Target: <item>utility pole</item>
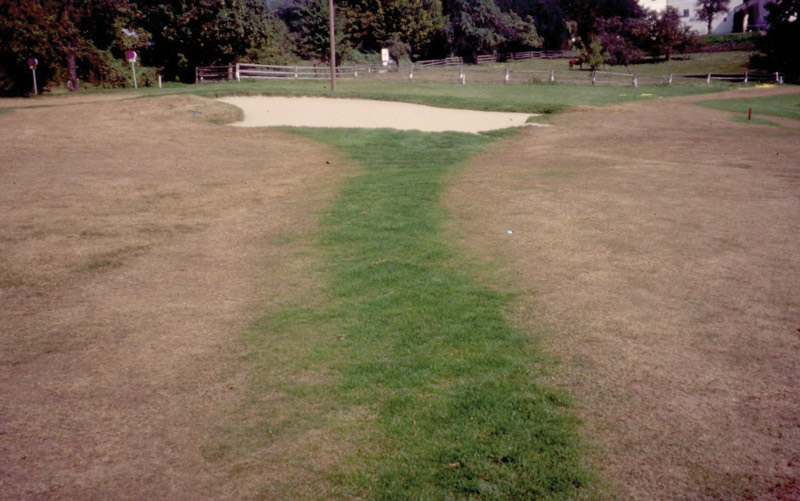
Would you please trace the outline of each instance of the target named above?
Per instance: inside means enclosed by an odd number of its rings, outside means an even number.
[[[329,21],[330,41],[330,60],[331,82],[331,92],[336,92],[336,65],[335,34],[335,21],[334,0],[329,0],[329,9],[330,17]]]

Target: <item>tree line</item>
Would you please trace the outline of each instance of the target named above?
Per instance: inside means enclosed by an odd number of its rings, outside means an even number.
[[[150,84],[158,73],[166,80],[193,82],[195,66],[251,62],[286,65],[300,60],[325,62],[329,59],[328,0],[0,0],[0,95],[18,95],[30,92],[31,75],[26,62],[31,58],[39,59],[37,74],[42,84],[76,86],[78,82],[112,87],[129,84],[130,68],[124,58],[125,51],[136,50],[141,66],[139,79]],[[693,35],[681,25],[677,12],[671,9],[659,14],[642,10],[635,0],[335,0],[337,61],[371,62],[382,47],[390,48],[393,59],[434,59],[456,54],[473,63],[479,54],[503,53],[539,49],[575,49],[581,53],[581,60],[593,67],[606,63],[626,64],[646,56],[668,57],[696,42]],[[795,26],[779,37],[781,41],[796,32],[798,0],[782,0],[781,5],[795,5],[780,11],[781,23]]]

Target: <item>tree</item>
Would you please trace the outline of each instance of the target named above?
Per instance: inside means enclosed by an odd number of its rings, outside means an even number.
[[[127,36],[121,28],[133,17],[134,10],[128,2],[108,0],[75,0],[67,1],[45,0],[32,1],[22,0],[0,0],[0,67],[0,93],[4,95],[24,95],[31,91],[31,72],[27,65],[28,58],[38,58],[37,79],[40,87],[62,83],[69,80],[114,86],[126,84],[127,75],[124,63],[115,60],[115,51],[119,51]],[[74,75],[70,75],[69,67],[74,68]]]
[[[727,12],[729,11],[728,6],[730,0],[697,0],[696,6],[697,8],[697,19],[707,23],[707,33],[711,35],[713,19],[718,13]]]
[[[769,27],[760,46],[766,57],[766,64],[771,69],[783,72],[788,80],[795,82],[800,81],[800,53],[797,49],[800,44],[800,0],[783,0],[779,2],[767,5],[768,12],[767,19]]]
[[[591,39],[589,46],[583,48],[580,52],[580,60],[581,64],[588,64],[591,70],[595,70],[604,65],[608,60],[608,55],[604,49],[601,40],[596,37]]]
[[[282,22],[273,15],[260,0],[196,0],[190,3],[183,0],[137,0],[139,10],[138,25],[150,33],[153,43],[143,50],[142,59],[152,66],[160,67],[168,79],[193,80],[195,67],[203,65],[222,65],[242,61],[259,61],[263,57],[272,58],[274,63],[290,54],[288,32]]]
[[[576,22],[577,28],[577,36],[582,40],[590,40],[592,35],[596,33],[596,23],[599,19],[617,17],[623,19],[642,17],[644,13],[636,0],[558,0],[568,20]]]
[[[647,53],[643,46],[645,41],[649,40],[651,32],[650,24],[646,18],[634,18],[622,19],[618,17],[607,19],[601,19],[597,21],[598,37],[608,57],[608,63],[615,65],[625,65],[629,72],[633,73],[629,66],[632,62],[643,58]]]
[[[542,39],[543,47],[554,50],[561,49],[570,38],[570,34],[567,28],[565,13],[559,4],[558,0],[495,0],[502,12],[514,12],[522,18],[531,17],[534,21],[537,33]]]
[[[413,60],[427,57],[438,50],[434,45],[441,40],[440,34],[444,32],[446,24],[440,0],[385,0],[380,2],[381,8],[379,18],[374,28],[376,32],[385,40],[397,35],[401,41],[409,45],[409,55]]]
[[[411,55],[411,49],[409,44],[402,41],[399,34],[395,33],[384,45],[388,48],[390,59],[395,62],[396,68],[400,69],[400,59]]]
[[[652,18],[651,53],[654,57],[664,56],[665,60],[669,61],[674,53],[683,51],[692,46],[697,44],[697,38],[689,28],[681,23],[678,11],[673,7],[667,7],[659,16],[652,15],[648,16]]]
[[[512,50],[528,50],[541,47],[543,41],[536,31],[535,25],[530,17],[524,19],[512,12],[502,13],[493,0],[454,0],[451,5],[451,34],[452,46],[455,52],[471,62],[477,62],[477,54],[495,53]]]

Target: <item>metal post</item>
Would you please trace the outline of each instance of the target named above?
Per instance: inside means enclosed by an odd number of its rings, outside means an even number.
[[[38,89],[36,75],[36,71],[35,67],[32,68],[33,82],[34,94],[37,95],[38,95]]]
[[[135,66],[135,62],[133,61],[131,61],[132,70],[134,83],[135,89],[138,89],[138,85],[136,75]]]
[[[162,76],[160,75],[158,75],[158,81],[159,89],[163,88],[162,87]]]
[[[509,70],[507,67],[505,70],[505,78],[504,80],[506,84],[509,83]]]
[[[669,73],[669,78],[668,85],[670,85],[671,86],[673,82],[673,73]]]
[[[748,72],[745,72],[744,77],[744,83],[748,83]]]
[[[633,77],[632,82],[634,88],[638,87],[638,82],[637,77],[634,73]]]
[[[596,81],[596,70],[593,70],[591,76],[592,85],[595,85]]]
[[[237,62],[235,68],[235,75],[237,82],[240,82],[241,81],[240,72],[240,63]]]
[[[550,70],[550,82],[554,82],[555,81],[555,77],[554,70]]]
[[[711,81],[711,74],[709,74],[711,73],[707,74],[707,78],[706,81],[707,85],[710,85]]]
[[[780,79],[779,74],[778,72],[775,72],[775,81],[776,83],[780,83]]]
[[[336,59],[335,36],[335,25],[334,18],[335,20],[334,0],[329,0],[329,23],[330,45],[330,57],[331,79],[331,93],[336,91],[336,64],[335,57]]]

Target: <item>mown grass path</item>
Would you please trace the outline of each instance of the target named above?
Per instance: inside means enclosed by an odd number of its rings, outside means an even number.
[[[347,181],[326,222],[322,244],[329,264],[326,269],[333,312],[318,317],[318,322],[335,322],[342,339],[328,356],[317,352],[316,361],[328,360],[338,382],[318,397],[329,400],[331,408],[361,407],[370,409],[372,429],[364,431],[360,450],[335,480],[336,492],[379,499],[441,499],[454,498],[521,499],[570,497],[587,485],[589,476],[581,464],[575,419],[562,409],[568,403],[563,395],[538,383],[543,365],[529,336],[508,326],[502,310],[511,298],[477,285],[442,235],[443,212],[438,203],[446,174],[456,165],[492,142],[492,137],[453,133],[431,134],[385,130],[335,130],[298,129],[298,133],[335,146],[363,166],[363,173]]]

